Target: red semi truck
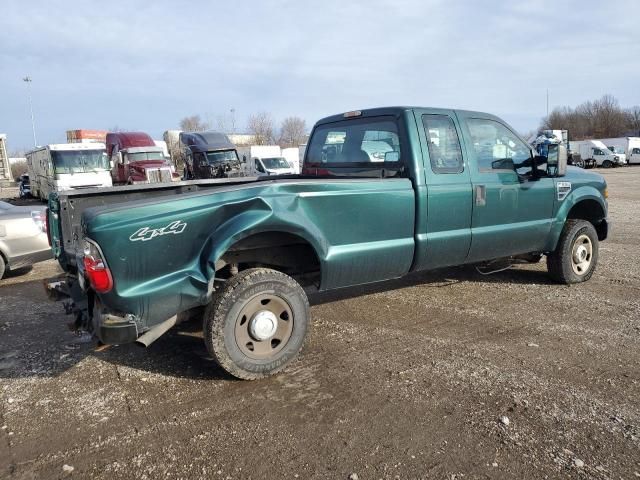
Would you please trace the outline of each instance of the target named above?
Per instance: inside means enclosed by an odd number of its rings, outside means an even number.
[[[107,154],[111,162],[111,171],[114,184],[127,184],[160,183],[181,180],[169,160],[164,157],[163,149],[155,144],[153,140],[148,134],[141,132],[111,132],[106,135],[106,142]]]

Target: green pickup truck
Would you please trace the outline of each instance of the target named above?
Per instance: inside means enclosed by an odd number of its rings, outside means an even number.
[[[467,111],[409,107],[391,107],[349,112],[321,119],[312,130],[301,175],[192,181],[165,185],[130,186],[52,194],[49,201],[48,227],[54,253],[67,274],[65,280],[50,284],[51,289],[70,294],[79,326],[93,332],[104,344],[150,343],[182,319],[199,315],[204,322],[204,338],[209,352],[226,371],[239,378],[255,379],[278,372],[294,359],[302,347],[309,324],[308,293],[394,279],[412,272],[464,264],[482,264],[496,259],[537,262],[546,254],[549,275],[562,284],[588,281],[597,265],[598,245],[608,234],[606,181],[598,174],[567,166],[567,152],[562,145],[550,145],[546,157],[538,156],[503,120],[489,114]]]

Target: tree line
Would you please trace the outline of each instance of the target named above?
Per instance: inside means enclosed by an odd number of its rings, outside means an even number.
[[[291,116],[284,118],[278,127],[272,115],[267,112],[259,112],[248,117],[245,133],[252,137],[252,145],[264,145],[277,144],[284,148],[298,146],[306,142],[307,129],[305,120],[296,116]],[[189,132],[205,131],[214,128],[211,122],[205,121],[197,114],[183,118],[180,122],[180,129]],[[235,117],[226,115],[216,117],[216,128],[223,133],[235,133]]]
[[[592,101],[587,101],[574,108],[567,106],[554,108],[542,121],[540,129],[559,129],[569,130],[569,140],[580,140],[594,138],[610,138],[626,136],[640,136],[640,106],[635,106],[628,108],[622,108],[614,96],[607,94],[599,99]]]

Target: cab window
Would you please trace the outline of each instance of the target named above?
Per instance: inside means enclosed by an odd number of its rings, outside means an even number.
[[[401,150],[397,126],[395,120],[384,117],[350,120],[324,125],[316,127],[311,138],[306,161],[307,165],[328,164],[338,164],[361,165],[384,164],[400,162]]]
[[[459,173],[463,172],[463,166],[462,153],[459,138],[452,119],[446,115],[437,115],[430,114],[422,116],[423,124],[427,141],[430,161],[433,172],[438,174]]]
[[[526,175],[531,174],[531,149],[510,130],[499,122],[488,119],[468,119],[467,123],[471,137],[478,168],[482,172],[489,172],[493,170],[514,170],[520,175]]]

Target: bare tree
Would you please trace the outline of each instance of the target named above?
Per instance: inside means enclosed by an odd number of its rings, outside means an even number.
[[[626,110],[625,115],[626,113],[626,119],[627,127],[628,131],[634,135],[640,135],[640,106],[634,106]]]
[[[629,130],[629,113],[624,111],[620,106],[617,99],[609,94],[595,101],[587,101],[579,105],[575,109],[570,107],[557,107],[542,121],[541,129],[565,129],[569,131],[570,140],[578,140],[589,138],[618,137],[622,135]]]
[[[180,122],[180,129],[186,132],[198,132],[208,130],[211,126],[206,122],[201,120],[200,115],[193,115],[188,117],[183,118]]]
[[[247,125],[249,134],[253,135],[254,139],[256,145],[266,145],[275,143],[275,123],[271,115],[266,112],[259,112],[261,113],[249,116]]]
[[[303,143],[306,133],[306,123],[304,119],[294,116],[283,119],[280,130],[280,140],[279,142],[282,147],[296,147]]]

